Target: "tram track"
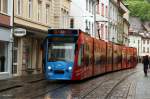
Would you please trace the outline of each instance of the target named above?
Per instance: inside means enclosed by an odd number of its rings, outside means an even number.
[[[95,88],[88,92],[88,93],[81,97],[81,99],[88,99],[86,98],[91,99],[92,98],[105,99],[109,99],[109,96],[111,96],[111,94],[118,85],[127,79],[129,78],[127,77],[129,77],[136,73],[137,72],[132,72],[134,73],[131,73],[120,79],[115,82],[116,81],[112,81],[115,79],[109,79],[105,81],[104,80],[101,84],[100,82],[96,87],[95,85]],[[100,88],[104,87],[106,90],[107,89],[109,89],[105,91],[105,95],[103,96],[95,96],[93,97],[91,96],[93,92],[94,94],[94,91]],[[112,82],[110,81],[114,82],[111,86],[111,88],[106,88],[105,87],[107,87],[102,85],[105,84],[107,82]]]
[[[133,72],[131,73],[129,72],[126,74],[120,78],[121,77],[117,77],[115,78],[116,80],[115,82],[113,77],[112,79],[112,76],[108,75],[106,75],[96,79],[90,79],[90,80],[79,83],[72,84],[72,83],[65,85],[59,87],[53,90],[48,90],[39,95],[37,95],[31,98],[37,99],[41,99],[38,97],[44,97],[44,95],[46,96],[48,95],[50,97],[49,95],[52,94],[59,92],[62,92],[62,93],[59,94],[59,96],[54,97],[53,95],[52,98],[56,99],[54,98],[64,99],[60,97],[64,95],[62,94],[63,92],[61,91],[64,91],[64,93],[66,92],[70,92],[70,94],[72,98],[72,99],[76,98],[74,99],[84,99],[88,98],[87,96],[91,94],[94,91],[100,87],[104,87],[102,86],[106,84],[105,83],[109,82],[113,82],[113,84],[114,82],[113,87],[117,87],[117,85],[127,79],[127,78],[137,72]],[[112,88],[107,90],[108,94],[110,93],[111,89],[114,89]],[[121,74],[119,73],[115,74],[111,74],[115,77],[117,74]],[[104,98],[99,98],[102,99],[107,99],[105,95]],[[74,89],[72,88],[75,88],[75,91],[73,91]],[[56,95],[58,94],[56,94],[54,94]],[[89,99],[91,99],[90,97]],[[99,83],[96,83],[97,82]]]
[[[134,75],[135,74],[137,73],[135,72],[134,72],[130,74],[125,77],[118,82],[113,86],[105,97],[104,99],[110,99],[110,97],[111,97],[113,92],[115,91],[118,86],[130,77]],[[131,86],[130,84],[128,90],[128,92]]]
[[[64,85],[59,86],[53,89],[48,90],[39,94],[40,95],[30,96],[27,98],[31,99],[37,99],[42,96],[48,93],[55,91],[59,89],[66,88],[64,87],[70,86],[68,84],[64,84]]]

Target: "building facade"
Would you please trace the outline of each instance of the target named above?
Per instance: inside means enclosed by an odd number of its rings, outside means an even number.
[[[109,33],[108,35],[109,31],[108,33],[108,27],[109,13],[109,0],[98,0],[96,8],[96,27],[97,31],[96,36],[97,37],[103,40],[108,41],[108,37]]]
[[[70,28],[70,15],[69,17],[70,13],[70,6],[71,0],[54,0],[54,28],[60,28],[65,29]]]
[[[149,33],[145,33],[145,34],[141,36],[142,40],[142,47],[141,45],[142,49],[141,48],[142,52],[140,55],[141,56],[145,56],[146,55],[150,56],[150,34]]]
[[[94,11],[95,6],[94,6],[96,2],[96,0],[72,0],[71,4],[70,17],[70,28],[76,29],[80,29],[85,32],[89,34],[94,37],[95,35],[94,25],[95,23],[94,24],[95,18],[95,9]]]
[[[125,11],[124,15],[123,16],[123,27],[124,27],[123,31],[124,29],[123,34],[123,44],[127,46],[129,45],[129,37],[128,39],[130,25],[129,18],[130,10],[129,12],[128,8],[123,5],[122,7]]]
[[[109,33],[108,37],[109,41],[115,42],[116,43],[123,44],[123,40],[124,26],[124,20],[123,16],[125,13],[126,12],[124,8],[125,7],[121,1],[122,0],[110,0],[109,5]]]
[[[12,67],[11,69],[12,65],[12,28],[13,24],[12,20],[13,12],[12,7],[13,9],[13,0],[0,0],[0,79],[4,79],[13,76],[11,75],[12,71]]]
[[[55,27],[54,26],[54,1],[56,0],[14,0],[14,36],[13,59],[13,75],[22,75],[40,73],[42,72],[42,51],[41,46],[44,39],[47,34],[48,27],[49,28]],[[20,35],[17,35],[17,34],[19,30]],[[23,32],[24,34],[21,33]]]
[[[149,55],[150,57],[150,34],[148,28],[147,29],[145,25],[139,18],[135,17],[130,17],[130,22],[129,37],[129,45],[130,47],[134,47],[137,48],[137,53],[139,60],[142,59],[142,56]]]
[[[142,53],[142,38],[140,34],[139,36],[139,34],[134,32],[130,32],[129,37],[129,46],[132,47],[136,48],[137,50],[137,54],[139,58],[141,57]]]

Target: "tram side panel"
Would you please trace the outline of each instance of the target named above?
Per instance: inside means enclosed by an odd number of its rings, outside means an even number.
[[[137,63],[137,49],[135,48],[133,48],[134,52],[133,53],[134,63],[134,67],[136,67]]]
[[[113,57],[113,46],[111,42],[107,42],[107,47],[106,52],[107,50],[106,56],[107,60],[106,58],[107,61],[106,66],[106,72],[111,72],[113,69],[112,65],[113,63],[112,59]]]
[[[131,64],[132,62],[131,68],[134,68],[136,65],[136,60],[137,62],[135,54],[136,52],[135,48],[132,48],[130,49],[132,53],[131,54]]]
[[[76,60],[76,65],[74,66],[75,68],[74,67],[73,79],[81,80],[91,77],[93,74],[93,38],[90,37],[90,36],[83,34],[85,33],[80,33],[79,39],[78,42],[78,49],[76,57],[77,57]]]
[[[122,69],[126,69],[127,67],[127,47],[126,46],[122,46]]]
[[[84,64],[84,68],[82,68],[82,72],[83,72],[81,77],[84,79],[92,76],[93,74],[93,38],[89,37],[91,36],[84,35],[84,60],[85,60]]]
[[[117,54],[117,59],[118,61],[117,60],[118,70],[120,70],[122,69],[122,46],[120,45],[116,45],[118,46],[117,49],[118,49]]]
[[[101,53],[102,55],[101,51],[101,47],[100,49],[101,45],[101,42],[99,40],[95,39],[94,40],[94,62],[93,75],[95,76],[101,74]]]
[[[115,44],[113,44],[113,71],[119,70],[118,69],[118,46]]]
[[[101,50],[101,55],[100,60],[101,58],[101,65],[100,63],[101,67],[101,72],[104,73],[106,72],[106,62],[107,64],[106,57],[106,51],[107,53],[106,48],[106,42],[101,40],[100,43],[101,41],[100,49],[101,47],[100,52]]]
[[[84,67],[85,60],[84,57],[84,34],[82,33],[80,33],[78,38],[76,48],[75,55],[75,59],[72,75],[72,80],[81,80],[82,78],[80,77],[84,74],[81,73],[83,73],[82,70]]]

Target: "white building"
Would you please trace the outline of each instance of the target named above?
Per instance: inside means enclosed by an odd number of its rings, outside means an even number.
[[[71,4],[70,19],[70,28],[76,29],[80,29],[85,32],[86,32],[92,36],[95,36],[94,31],[95,31],[94,28],[94,15],[95,9],[94,11],[95,5],[94,7],[95,3],[96,0],[72,0]]]
[[[132,32],[132,34],[130,31],[129,40],[129,46],[132,47],[136,48],[137,50],[137,54],[138,56],[142,56],[142,39],[141,35],[137,34],[139,33]]]
[[[123,44],[123,35],[124,29],[123,20],[124,20],[123,17],[124,13],[125,15],[125,11],[124,7],[125,7],[121,1],[119,0],[110,0],[109,5],[109,32],[108,37],[109,41],[114,41],[112,42]]]
[[[129,45],[129,38],[128,40],[129,30],[130,26],[129,17],[130,12],[128,8],[123,5],[123,9],[125,10],[125,14],[123,16],[123,24],[124,28],[123,35],[123,44],[127,46]]]
[[[139,57],[140,59],[142,56],[149,55],[150,57],[150,33],[148,33],[148,31],[145,27],[143,23],[139,18],[135,17],[130,17],[130,25],[131,23],[130,28],[129,32],[130,30],[129,37],[129,45],[130,47],[134,47],[137,48],[137,54]]]
[[[12,30],[11,28],[13,24],[12,15],[13,17],[13,0],[0,0],[0,79],[4,79],[10,77],[11,77],[12,71],[12,67],[11,69],[12,65]]]
[[[108,40],[108,27],[109,13],[109,0],[98,0],[98,2],[96,8],[96,22],[97,26],[96,27],[97,31],[96,36],[97,37],[106,41]]]

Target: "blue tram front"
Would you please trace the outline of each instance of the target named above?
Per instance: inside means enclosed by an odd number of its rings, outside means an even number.
[[[48,30],[48,36],[45,43],[45,68],[46,78],[49,80],[71,80],[72,76],[72,72],[74,64],[75,52],[75,48],[78,34],[78,30],[66,30],[58,29]]]

